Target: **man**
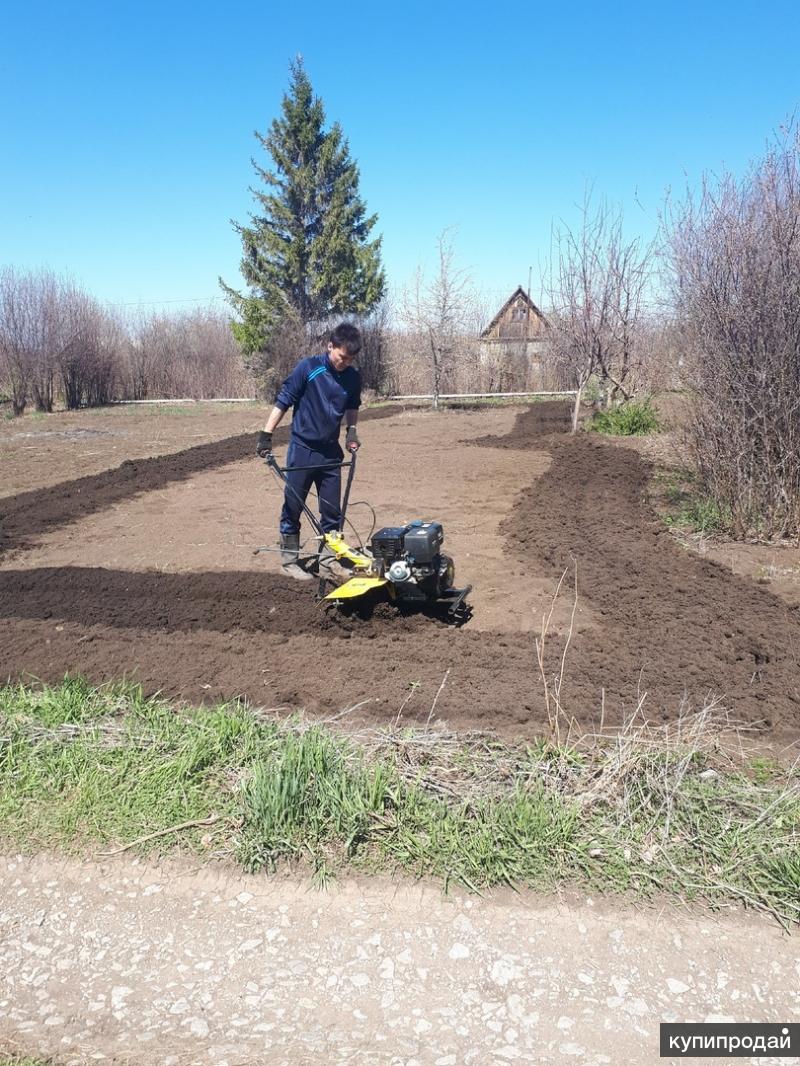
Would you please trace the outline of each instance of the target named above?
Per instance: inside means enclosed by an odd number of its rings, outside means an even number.
[[[344,455],[338,441],[342,419],[346,419],[346,449],[352,454],[361,446],[356,430],[361,399],[361,377],[352,364],[361,347],[360,331],[353,325],[344,321],[332,331],[326,353],[302,359],[283,383],[276,397],[275,404],[258,439],[257,454],[263,458],[272,451],[272,435],[289,407],[294,407],[286,462],[288,482],[280,519],[281,559],[284,572],[302,581],[311,577],[298,563],[300,524],[302,508],[312,484],[317,488],[322,531],[331,532],[341,529],[341,467],[331,465],[341,463]]]

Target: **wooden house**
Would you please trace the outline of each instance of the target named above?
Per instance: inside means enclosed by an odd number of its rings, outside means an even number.
[[[506,379],[524,380],[533,385],[541,375],[543,356],[547,346],[548,323],[545,317],[520,285],[506,301],[479,337],[481,361],[484,365],[489,364],[503,370],[502,377]]]

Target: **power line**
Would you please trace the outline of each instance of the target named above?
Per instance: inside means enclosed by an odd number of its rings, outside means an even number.
[[[210,296],[199,298],[173,299],[142,301],[120,302],[108,301],[109,306],[118,307],[158,306],[170,304],[203,303],[217,302],[226,299],[220,296]]]
[[[159,306],[168,305],[224,302],[226,298],[222,296],[210,296],[205,297],[177,299],[129,301],[124,302],[116,301],[104,301],[109,307],[128,307]],[[505,288],[483,288],[479,286],[475,289],[478,295],[488,296],[503,295],[507,296],[513,291],[513,287]],[[402,286],[397,291],[402,293]]]
[[[216,295],[204,297],[155,300],[121,301],[104,301],[109,307],[133,307],[158,306],[184,304],[206,304],[226,301],[225,296]],[[514,291],[514,287],[484,287],[476,284],[475,289],[477,295],[487,297],[492,296],[507,296]],[[400,285],[389,286],[392,290],[391,295],[395,297],[402,293],[404,287]]]

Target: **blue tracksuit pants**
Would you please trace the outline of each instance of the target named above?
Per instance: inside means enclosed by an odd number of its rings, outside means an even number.
[[[280,519],[280,534],[299,534],[302,509],[301,502],[305,501],[312,485],[316,487],[319,503],[321,525],[324,532],[340,530],[341,520],[341,467],[330,468],[330,464],[343,462],[344,455],[337,441],[312,447],[293,437],[291,437],[286,459],[286,476],[288,483],[285,490],[284,502]],[[292,471],[293,467],[308,467],[311,468]]]

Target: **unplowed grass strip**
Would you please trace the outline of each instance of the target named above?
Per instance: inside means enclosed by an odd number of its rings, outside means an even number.
[[[321,883],[343,869],[403,871],[479,889],[500,884],[548,889],[570,884],[645,897],[658,892],[721,906],[743,904],[769,911],[785,923],[800,918],[800,780],[797,771],[720,754],[715,721],[710,709],[663,733],[641,726],[567,747],[546,742],[509,746],[488,735],[386,729],[345,736],[298,717],[280,722],[238,702],[200,711],[146,698],[130,685],[94,689],[80,679],[68,679],[58,688],[11,686],[0,689],[0,843],[19,850],[57,849],[91,854],[129,847],[141,854],[180,849],[201,855],[232,858],[253,871],[301,860]]]

